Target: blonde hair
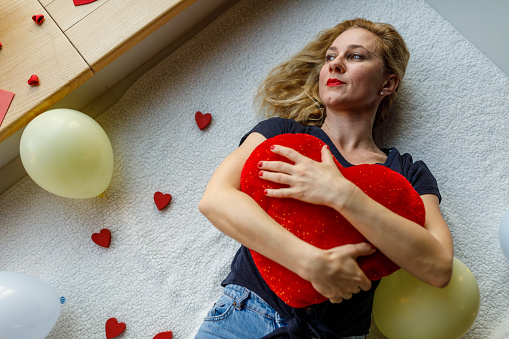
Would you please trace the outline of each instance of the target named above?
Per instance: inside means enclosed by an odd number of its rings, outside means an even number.
[[[293,119],[305,125],[316,125],[321,126],[325,117],[324,106],[319,97],[319,73],[325,61],[326,51],[340,34],[350,29],[357,28],[362,28],[374,33],[377,37],[378,45],[381,51],[385,69],[385,74],[394,74],[398,77],[400,85],[403,78],[410,55],[403,38],[391,25],[383,23],[376,23],[363,19],[347,20],[330,29],[320,32],[316,39],[311,42],[289,60],[281,64],[272,70],[259,88],[256,99],[259,105],[259,112],[268,117],[276,116]],[[400,86],[393,92],[382,100],[377,111],[374,126],[379,125],[386,117]]]

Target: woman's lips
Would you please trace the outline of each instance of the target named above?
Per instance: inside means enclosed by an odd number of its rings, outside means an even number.
[[[344,84],[344,83],[337,79],[331,78],[327,80],[327,86],[339,86]]]

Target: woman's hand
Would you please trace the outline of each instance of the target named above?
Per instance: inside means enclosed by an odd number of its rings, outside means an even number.
[[[331,207],[344,206],[351,193],[351,182],[344,177],[339,170],[330,151],[326,145],[321,148],[321,162],[315,161],[290,148],[275,144],[271,150],[293,162],[293,164],[282,161],[264,161],[259,164],[261,178],[273,182],[287,185],[288,187],[276,189],[268,189],[265,194],[270,197],[285,198],[292,198],[309,203],[323,205]],[[350,299],[354,293],[371,289],[371,283],[359,266],[356,260],[358,256],[367,256],[373,254],[376,250],[367,243],[360,243],[341,246],[326,250],[318,249],[318,254],[310,259],[309,269],[302,277],[310,282],[319,293],[328,298],[334,303],[338,303],[345,299]]]
[[[340,246],[327,250],[320,250],[318,257],[312,259],[312,266],[309,276],[305,277],[319,293],[328,298],[332,303],[338,303],[345,299],[350,299],[352,295],[362,290],[366,291],[371,288],[371,282],[360,268],[356,260],[357,256],[367,256],[373,254],[376,250],[367,243],[359,243]]]
[[[275,145],[270,149],[275,153],[285,157],[295,164],[279,161],[263,161],[259,163],[260,173],[260,178],[280,184],[289,185],[285,188],[273,189],[266,189],[266,196],[281,198],[292,198],[313,204],[324,205],[332,207],[342,205],[348,200],[351,190],[348,189],[350,183],[341,173],[335,163],[333,156],[326,145],[322,147],[321,152],[322,161],[318,162],[311,159],[290,148],[278,145]]]

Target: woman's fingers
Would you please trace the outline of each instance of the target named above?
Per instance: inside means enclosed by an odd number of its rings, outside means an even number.
[[[357,287],[353,292],[348,292],[344,293],[342,297],[337,297],[329,299],[331,303],[338,304],[336,303],[340,303],[344,300],[348,300],[352,298],[354,294],[356,294],[360,292],[361,291],[361,287]]]
[[[297,151],[291,148],[283,146],[276,145],[271,146],[271,151],[275,153],[285,157],[295,163],[307,157],[303,155]],[[324,145],[321,149],[321,161],[327,163],[334,164],[334,158],[328,146]]]
[[[338,303],[344,300],[350,299],[354,294],[371,289],[371,282],[366,276],[359,266],[356,260],[357,257],[372,254],[374,250],[368,243],[361,243],[359,244],[351,244],[339,246],[328,250],[323,250],[322,255],[318,257],[313,276],[309,281],[318,292],[329,299],[332,303]]]
[[[324,145],[321,150],[321,159],[323,163],[332,164],[334,164],[334,158],[328,146],[326,145]]]
[[[272,145],[271,147],[271,151],[287,158],[295,163],[299,160],[305,157],[297,151],[291,148],[279,145]]]
[[[265,193],[268,196],[278,198],[291,198],[314,204],[331,206],[342,198],[343,190],[339,187],[344,185],[344,178],[335,163],[334,157],[326,145],[321,148],[321,155],[322,161],[316,161],[306,156],[291,148],[278,145],[274,145],[271,151],[286,158],[291,162],[279,161],[260,161],[258,165],[260,172],[259,174],[262,179],[272,182],[288,186],[289,187],[267,189]]]
[[[362,256],[368,256],[376,252],[376,248],[372,247],[369,243],[365,242],[361,242],[361,243],[346,245],[349,249],[351,251],[350,254],[353,259],[357,259],[357,257]],[[359,279],[359,288],[367,292],[371,287],[371,281],[363,274]]]
[[[261,161],[257,164],[259,169],[268,171],[284,173],[291,173],[293,165],[289,163],[281,161]]]
[[[341,293],[341,297],[337,296],[333,298],[329,299],[332,303],[340,303],[344,300],[348,300],[352,298],[354,294],[361,292],[362,288],[359,286],[358,286],[355,288],[350,292],[345,292]]]
[[[287,174],[275,172],[265,171],[263,170],[259,172],[259,174],[260,178],[276,183],[288,185],[291,185],[291,176]]]

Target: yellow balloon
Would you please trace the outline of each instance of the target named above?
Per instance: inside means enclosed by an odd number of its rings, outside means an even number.
[[[46,112],[33,119],[26,127],[22,135],[20,143],[20,156],[25,169],[34,182],[49,192],[64,197],[82,199],[95,197],[104,192],[110,183],[113,171],[113,153],[110,141],[102,127],[92,118],[78,111],[69,109],[55,109]]]
[[[461,338],[472,326],[477,316],[480,305],[480,291],[476,280],[471,271],[458,259],[454,257],[452,278],[448,286],[442,289],[433,287],[422,282],[404,270],[400,269],[388,277],[383,278],[375,293],[373,305],[373,317],[379,330],[389,339],[452,339]]]

